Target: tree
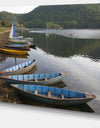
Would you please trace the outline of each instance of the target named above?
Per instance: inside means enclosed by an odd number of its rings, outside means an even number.
[[[1,24],[3,27],[7,27],[8,23],[7,21],[3,20],[2,19]]]

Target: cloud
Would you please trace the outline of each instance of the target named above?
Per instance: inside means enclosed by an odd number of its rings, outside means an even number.
[[[2,7],[9,6],[33,6],[44,5],[48,5],[63,4],[70,4],[77,3],[75,4],[82,3],[100,3],[100,0],[83,0],[85,1],[81,0],[15,0],[17,1],[13,0],[0,0],[0,6],[4,6]]]
[[[72,4],[76,4],[85,3],[83,4],[88,3],[100,3],[100,0],[90,0],[92,1],[88,0],[83,0],[85,1],[81,0],[15,0],[17,1],[13,0],[0,0],[0,11],[6,11],[14,13],[25,13],[29,12],[35,8],[36,7],[40,5],[59,5]]]

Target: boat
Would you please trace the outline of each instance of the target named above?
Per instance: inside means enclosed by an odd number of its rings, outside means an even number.
[[[28,44],[28,42],[22,43],[24,42],[11,42],[9,41],[5,44],[9,45],[14,44],[18,44],[23,45],[24,44]]]
[[[95,95],[88,94],[74,91],[58,88],[46,86],[36,85],[19,85],[11,84],[11,87],[15,88],[17,92],[23,96],[32,100],[33,100],[46,104],[58,106],[67,106],[76,105],[85,104],[93,99],[97,98],[95,96]]]
[[[32,42],[33,40],[33,38],[29,37],[23,38],[23,36],[17,36],[16,32],[15,23],[15,18],[13,18],[13,22],[9,36],[8,42],[9,40],[9,42],[18,43],[27,43],[28,41]]]
[[[27,38],[23,38],[26,40],[32,42],[34,38],[30,37],[25,37]]]
[[[30,71],[35,65],[37,61],[37,59],[33,59],[33,60],[28,61],[21,64],[16,65],[12,67],[6,69],[0,72],[1,77],[3,75],[16,75],[17,73],[17,75],[25,73]]]
[[[18,49],[12,48],[2,47],[1,49],[0,47],[0,51],[3,53],[10,54],[21,55],[25,55],[30,51],[29,47],[28,49]]]
[[[45,74],[32,74],[18,75],[4,76],[0,76],[0,78],[1,78],[7,82],[13,84],[28,84],[43,85],[49,85],[54,84],[58,82],[62,81],[62,80],[67,73],[47,73]]]
[[[73,37],[76,37],[77,34],[74,32],[73,33],[71,33],[72,38]],[[75,23],[74,25],[74,30],[75,32]]]
[[[19,39],[16,38],[12,39],[8,39],[8,41],[16,43],[18,42],[19,43],[24,43],[28,42],[24,39]]]
[[[13,50],[17,50],[26,51],[30,51],[30,48],[28,47],[1,47],[4,48]]]
[[[73,33],[70,35],[75,36],[76,36],[76,33]]]
[[[16,48],[28,48],[32,45],[28,44],[8,44],[6,45],[5,46],[5,47]]]
[[[28,41],[22,38],[17,38],[15,25],[15,18],[13,18],[13,22],[9,36],[9,37],[8,41],[13,42],[17,42],[26,43]]]

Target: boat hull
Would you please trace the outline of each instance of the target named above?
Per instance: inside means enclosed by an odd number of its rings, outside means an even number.
[[[16,43],[14,42],[18,43],[16,42],[21,43],[26,43],[27,41],[26,40],[16,39],[8,39],[9,42],[12,42]]]
[[[7,42],[7,44],[22,44],[20,45],[24,44],[27,44],[27,42],[9,42],[11,41]]]
[[[0,50],[2,53],[11,54],[20,55],[24,55],[28,53],[30,51],[28,50],[17,50],[13,49],[15,50],[11,49],[1,48]]]
[[[17,43],[17,45],[15,44],[11,45],[4,45],[9,48],[9,47],[12,48],[25,48],[23,49],[28,48],[32,45],[28,44],[25,44],[21,45],[23,44],[18,45]]]
[[[24,81],[23,81],[12,79],[7,78],[3,77],[1,78],[3,79],[7,82],[13,84],[24,84],[28,85],[26,84],[33,85],[31,84],[40,85],[50,85],[55,84],[63,80],[64,76],[58,78],[56,79],[52,79],[47,81],[43,80],[45,81],[26,81],[28,80]]]
[[[15,88],[17,92],[18,93],[23,96],[30,99],[30,100],[42,103],[49,105],[56,106],[69,106],[80,105],[85,104],[91,100],[95,98],[95,96],[94,96],[90,98],[81,98],[77,99],[79,98],[65,99],[57,99],[45,97],[40,95],[41,96],[37,95],[36,95],[26,91],[27,90],[22,90],[18,88]],[[14,87],[13,85],[12,87]]]

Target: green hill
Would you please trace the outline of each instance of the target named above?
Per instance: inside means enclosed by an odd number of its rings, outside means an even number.
[[[1,11],[3,12],[0,12],[0,26],[9,27],[11,27],[13,18],[14,14],[15,16],[16,24],[19,23],[19,19],[17,17],[20,15],[11,13],[5,11]]]
[[[32,28],[46,28],[48,24],[48,27],[53,28],[59,27],[61,26],[63,28],[73,28],[75,24],[76,29],[77,28],[100,28],[100,4],[86,4],[84,5],[64,5],[46,6],[40,6],[36,8],[32,11],[28,13],[19,15],[16,15],[16,20],[19,24],[23,24],[25,27]],[[4,17],[10,21],[11,21],[12,14],[9,13],[9,16],[8,14],[6,15],[5,13],[1,15],[1,12],[0,14],[0,19],[4,19]]]

